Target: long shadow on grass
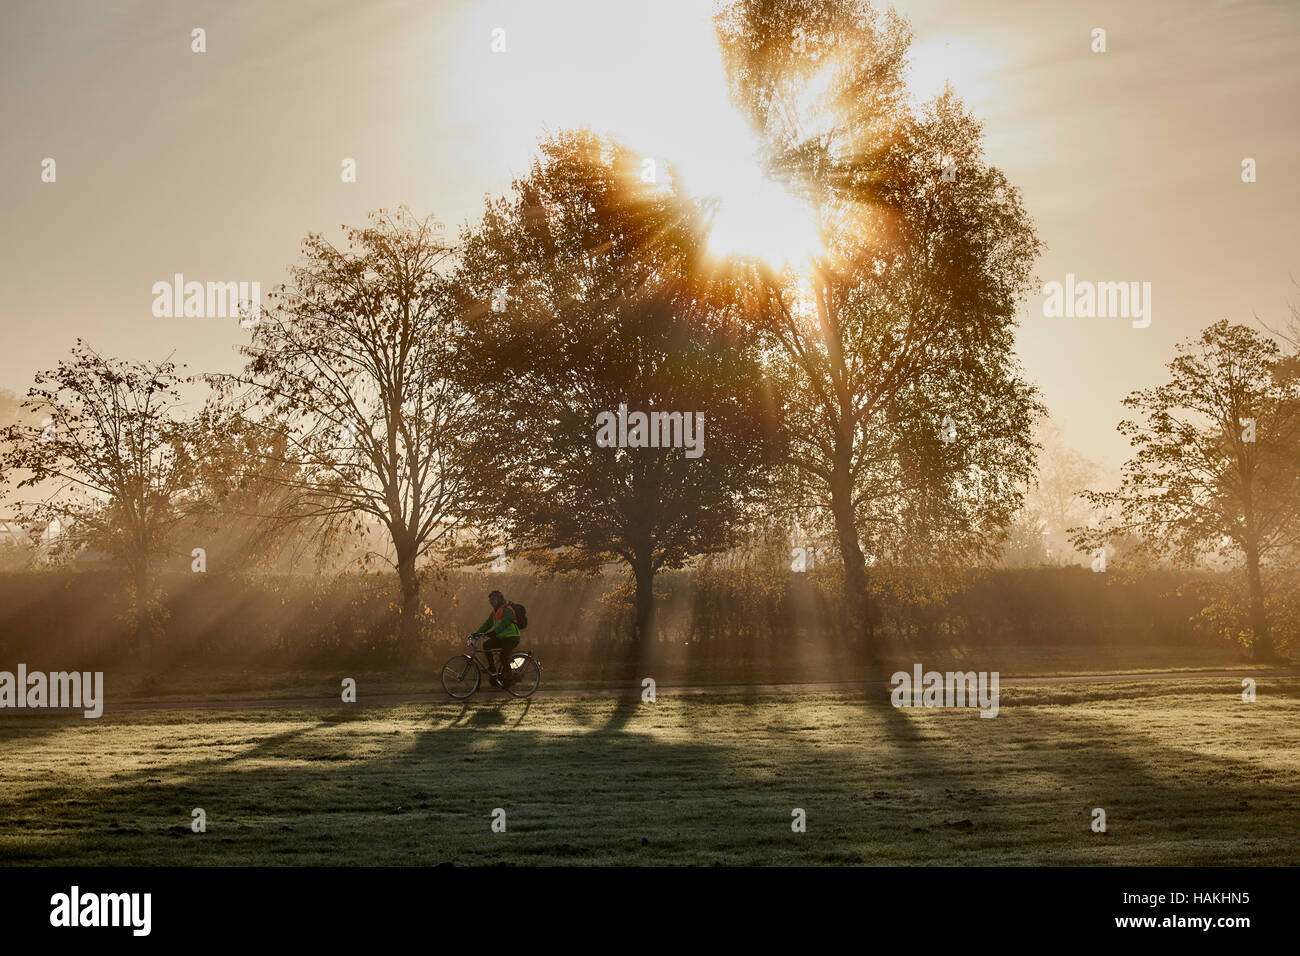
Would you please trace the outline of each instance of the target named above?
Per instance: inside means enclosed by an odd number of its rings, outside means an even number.
[[[319,718],[279,713],[273,719],[302,721],[233,755],[185,757],[165,768],[150,767],[77,788],[77,810],[52,814],[40,812],[69,796],[66,782],[37,788],[6,809],[12,816],[45,816],[52,830],[43,850],[27,843],[4,855],[12,862],[287,863],[585,862],[694,861],[730,862],[742,838],[730,839],[727,811],[754,807],[753,793],[729,774],[725,748],[707,743],[658,740],[651,734],[530,725],[530,704],[506,702],[458,708],[449,722],[408,732],[410,720],[329,714]],[[214,718],[196,724],[141,727],[141,734],[211,735]],[[208,832],[194,835],[188,826],[194,806],[207,813]],[[505,811],[506,833],[493,833],[496,811]],[[243,723],[240,734],[256,730]]]
[[[896,782],[905,790],[899,802],[918,841],[935,841],[932,850],[954,862],[1235,864],[1248,861],[1257,846],[1267,851],[1294,812],[1300,795],[1296,774],[1261,774],[1261,764],[1250,756],[1226,757],[1168,743],[1125,722],[1089,711],[1084,718],[1040,706],[1017,707],[1014,699],[1004,702],[1000,716],[987,721],[956,711],[909,712],[886,708],[882,722],[899,759],[910,771]],[[1107,810],[1108,831],[1095,834],[1090,827],[1094,806]],[[922,720],[935,734],[927,737],[917,726]]]
[[[1038,714],[1039,729],[1045,729],[1056,746],[1034,748],[1042,772],[1052,774],[1069,795],[1064,806],[1080,820],[1074,827],[1089,837],[1091,851],[1105,839],[1115,844],[1122,863],[1138,852],[1145,864],[1243,865],[1262,852],[1273,863],[1300,859],[1292,843],[1281,835],[1290,830],[1300,804],[1300,775],[1279,768],[1261,748],[1243,748],[1240,756],[1229,757],[1162,739],[1127,722],[1090,712],[1085,721]],[[1099,838],[1087,829],[1094,806],[1106,810],[1108,831]],[[1226,734],[1224,725],[1210,725],[1214,734]]]
[[[63,781],[31,791],[0,809],[6,818],[41,821],[41,839],[25,839],[0,822],[0,856],[11,862],[206,864],[289,863],[361,864],[502,863],[1021,862],[1126,861],[1097,854],[1126,840],[1169,863],[1181,860],[1157,841],[1186,839],[1173,812],[1138,834],[1130,821],[1157,817],[1161,807],[1202,807],[1214,817],[1236,811],[1205,780],[1258,773],[1250,758],[1209,757],[1133,736],[1131,726],[1092,710],[1086,722],[1004,702],[1003,715],[988,721],[968,712],[900,712],[884,703],[810,697],[804,702],[688,699],[629,712],[621,701],[589,700],[587,721],[568,716],[575,703],[497,701],[390,711],[208,715],[196,720],[131,720],[128,727],[145,748],[163,740],[186,749],[166,752],[174,762],[82,786]],[[1118,807],[1110,837],[1091,839],[1087,813],[1097,799]],[[1296,794],[1293,774],[1249,798],[1273,813]],[[223,727],[253,741],[232,755],[194,749]],[[1242,854],[1255,829],[1230,825],[1216,836]],[[188,827],[194,806],[207,812],[208,833],[194,835]],[[809,832],[791,834],[791,807],[806,808]],[[259,737],[260,718],[291,726]],[[504,834],[491,828],[504,816]]]

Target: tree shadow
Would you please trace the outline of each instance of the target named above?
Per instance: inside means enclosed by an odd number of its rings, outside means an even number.
[[[1261,760],[1172,744],[1103,710],[1004,703],[997,719],[954,710],[909,713],[889,706],[887,693],[777,698],[678,698],[666,715],[641,704],[639,690],[625,699],[590,701],[590,720],[564,717],[577,703],[487,700],[342,716],[344,712],[186,715],[128,719],[153,748],[183,747],[181,760],[112,774],[87,784],[54,783],[11,794],[0,806],[0,821],[25,820],[32,833],[3,842],[7,862],[204,864],[655,863],[885,863],[1240,862],[1264,836],[1259,820],[1290,820],[1298,801],[1295,772],[1261,773]],[[1091,807],[1109,808],[1111,833],[1089,832]],[[810,830],[796,837],[790,831],[790,808],[806,808]],[[188,826],[194,806],[207,811],[208,833],[194,835]],[[206,742],[234,726],[249,742]],[[293,725],[261,734],[259,715]],[[497,809],[507,815],[506,835],[490,829]]]
[[[1005,699],[998,717],[986,720],[960,711],[931,709],[921,717],[906,710],[882,706],[880,723],[898,760],[911,770],[898,784],[906,792],[878,794],[892,799],[898,821],[920,837],[947,844],[952,863],[1053,862],[1165,865],[1239,864],[1247,861],[1252,845],[1274,854],[1286,852],[1275,827],[1294,812],[1300,792],[1297,774],[1264,770],[1256,754],[1228,755],[1176,744],[1136,729],[1132,723],[1103,713],[1029,704],[1023,707]],[[1106,810],[1108,831],[1096,834],[1091,828],[1093,807]],[[996,819],[1000,832],[988,832]]]
[[[625,733],[613,744],[608,733],[576,727],[562,734],[532,724],[533,703],[509,699],[424,712],[411,732],[391,722],[359,721],[341,714],[291,715],[298,725],[229,752],[187,757],[166,766],[134,769],[76,787],[75,807],[65,806],[70,789],[65,782],[39,786],[15,796],[3,810],[3,817],[48,821],[40,838],[5,848],[8,862],[121,863],[121,852],[146,855],[155,864],[279,862],[324,863],[534,862],[634,860],[646,845],[647,819],[682,805],[681,784],[702,787],[726,774],[726,757],[719,746],[656,741],[647,735]],[[506,808],[512,841],[492,840],[491,812]],[[189,827],[192,807],[205,809],[209,831],[195,835]],[[186,731],[201,737],[230,716],[214,715]],[[686,815],[706,812],[695,806]]]

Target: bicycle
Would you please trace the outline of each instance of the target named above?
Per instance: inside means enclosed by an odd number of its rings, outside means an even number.
[[[486,657],[480,662],[477,640],[486,635],[470,634],[466,640],[471,649],[470,653],[454,656],[447,661],[442,670],[441,679],[445,691],[454,699],[467,699],[480,687],[483,671],[492,672],[489,661]],[[540,682],[541,663],[528,652],[515,651],[510,653],[508,664],[509,679],[501,681],[500,686],[515,698],[527,698],[533,694]]]

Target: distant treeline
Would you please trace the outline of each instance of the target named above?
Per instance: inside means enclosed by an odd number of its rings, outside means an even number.
[[[650,652],[629,640],[626,617],[634,612],[631,592],[619,575],[540,578],[528,574],[458,573],[427,586],[426,598],[432,622],[414,666],[443,661],[487,615],[486,592],[495,586],[527,606],[530,623],[523,643],[539,650],[548,664],[548,678],[620,671],[637,655],[690,654],[698,662],[734,663],[761,678],[770,669],[822,674],[809,662],[826,661],[835,671],[876,656],[1001,647],[1044,648],[1135,645],[1190,649],[1227,646],[1208,627],[1195,624],[1200,607],[1195,597],[1179,593],[1186,576],[1164,572],[1095,574],[1078,566],[987,570],[939,591],[930,586],[914,588],[911,599],[872,597],[870,641],[844,634],[835,572],[781,575],[707,564],[700,568],[664,574],[655,589],[663,607]],[[391,603],[401,599],[396,580],[345,576],[325,582],[299,577],[237,578],[223,575],[166,573],[160,577],[162,614],[155,669],[183,663],[223,668],[387,667],[409,659],[392,630]],[[71,669],[119,667],[132,632],[131,602],[118,577],[106,571],[63,571],[0,573],[0,664]]]

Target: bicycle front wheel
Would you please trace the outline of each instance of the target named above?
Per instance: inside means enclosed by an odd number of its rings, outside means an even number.
[[[505,685],[505,689],[513,696],[519,698],[526,698],[532,695],[540,683],[540,667],[537,661],[528,654],[524,653],[511,654],[509,672],[510,678]]]
[[[478,663],[469,655],[458,655],[448,660],[442,670],[441,678],[444,689],[451,697],[458,699],[469,698],[478,688],[481,677]]]

